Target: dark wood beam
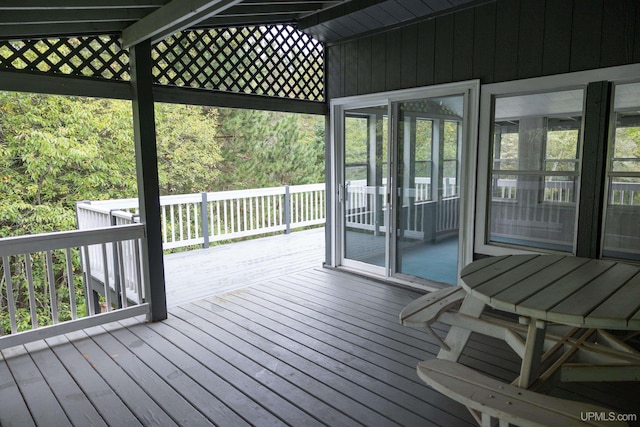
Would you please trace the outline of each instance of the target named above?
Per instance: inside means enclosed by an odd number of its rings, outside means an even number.
[[[4,2],[0,3],[0,10],[60,10],[97,9],[101,10],[111,8],[124,9],[154,7],[161,7],[169,1],[167,0],[101,0],[97,1],[77,0],[65,0],[64,4],[57,3],[50,0],[22,0],[18,2]]]
[[[195,25],[202,21],[215,15],[241,2],[241,0],[174,0],[169,3],[124,30],[122,34],[122,44],[124,48],[130,47],[144,40],[150,40],[155,43],[177,32]]]

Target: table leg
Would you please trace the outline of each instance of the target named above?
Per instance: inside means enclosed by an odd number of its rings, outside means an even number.
[[[438,358],[457,362],[470,336],[471,332],[470,330],[456,326],[451,326],[445,340],[445,342],[450,349],[441,348],[438,354]],[[459,309],[459,313],[476,318],[479,318],[485,308],[485,304],[481,301],[467,294],[464,299]]]
[[[528,322],[528,328],[524,354],[522,361],[520,376],[518,380],[518,386],[522,388],[529,388],[533,382],[537,379],[541,369],[541,361],[546,330],[546,322],[535,319],[526,319]]]

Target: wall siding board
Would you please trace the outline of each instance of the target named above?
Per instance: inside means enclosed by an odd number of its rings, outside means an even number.
[[[564,73],[568,72],[570,68],[571,48],[571,40],[573,5],[573,1],[567,1],[547,0],[545,12],[545,22],[543,47],[542,70],[542,75],[550,75]]]
[[[474,9],[469,9],[455,14],[454,19],[453,77],[453,81],[462,81],[471,79],[473,75],[473,54],[475,41],[474,40]]]
[[[435,20],[429,20],[418,23],[417,65],[417,85],[420,86],[432,85],[434,81],[435,35]]]
[[[578,71],[595,68],[599,68],[600,58],[602,23],[602,13],[603,5],[602,0],[580,0],[574,2],[574,9],[572,29],[571,60],[570,67],[570,71]]]
[[[512,80],[517,78],[518,61],[519,19],[520,1],[516,0],[499,0],[496,5],[496,36],[495,59],[494,77],[496,82]]]
[[[603,11],[603,31],[601,40],[602,44],[600,60],[600,66],[605,67],[612,66],[616,64],[630,61],[633,56],[633,37],[636,23],[635,20],[635,5],[638,0],[620,0],[608,2]]]
[[[342,67],[342,45],[335,45],[327,48],[325,52],[327,59],[327,82],[328,80],[327,95],[328,99],[331,99],[343,96],[344,92],[342,79],[344,75]]]
[[[640,62],[640,3],[636,0],[497,0],[492,2],[391,30],[329,46],[327,50],[329,98],[430,85],[478,78],[484,84]]]
[[[482,6],[475,9],[474,26],[474,39],[475,39],[473,51],[473,76],[480,79],[482,83],[493,81],[495,56],[496,30],[495,22],[496,18],[496,8],[495,3],[491,3]]]
[[[386,72],[386,84],[387,90],[395,90],[401,88],[401,60],[402,54],[400,47],[402,39],[400,30],[397,30],[386,33],[386,59],[387,63]]]
[[[358,75],[357,90],[359,94],[370,93],[371,91],[371,82],[372,76],[371,71],[372,67],[371,56],[371,39],[367,38],[368,39],[362,39],[358,41],[358,64],[357,69]]]
[[[454,15],[445,15],[436,20],[435,39],[436,43],[435,48],[435,84],[442,83],[451,82],[453,78],[453,64],[454,50],[453,35],[455,22]]]
[[[371,71],[372,76],[371,79],[371,92],[381,92],[386,90],[386,69],[389,65],[386,62],[386,36],[384,33],[375,36],[371,38],[372,42],[372,63],[373,65]]]
[[[542,75],[543,50],[545,19],[545,0],[527,0],[521,3],[520,12],[520,22],[518,48],[518,78],[522,79]]]
[[[402,29],[402,42],[401,79],[401,87],[406,88],[415,87],[417,83],[417,54],[416,56],[418,42],[417,37],[418,35],[417,26],[412,26]]]
[[[345,95],[350,96],[358,94],[358,42],[354,41],[348,43],[344,46],[345,50]]]

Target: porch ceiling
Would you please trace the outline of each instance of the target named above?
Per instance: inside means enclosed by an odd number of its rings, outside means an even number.
[[[97,34],[120,34],[126,47],[150,37],[155,42],[185,28],[206,28],[269,24],[292,24],[323,42],[333,42],[427,16],[445,13],[478,3],[477,0],[238,0],[25,0],[18,2],[1,2],[0,7],[0,38],[13,39],[57,36],[75,36]]]

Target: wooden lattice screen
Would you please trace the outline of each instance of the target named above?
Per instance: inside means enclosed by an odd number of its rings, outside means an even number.
[[[289,98],[319,101],[323,100],[323,47],[319,42],[289,26],[250,27],[181,32],[155,45],[154,53],[157,57],[153,71],[156,80],[159,84],[205,88],[240,93],[247,93]]]
[[[230,92],[256,94],[294,99],[320,101],[324,100],[323,67],[324,56],[322,44],[290,26],[262,26],[250,27],[187,31],[176,34],[155,45],[152,53],[154,61],[153,74],[157,84],[211,89]],[[121,50],[117,35],[106,36],[23,40],[0,40],[0,70],[21,71],[114,80],[129,80],[129,55],[127,50]]]
[[[121,49],[117,36],[101,36],[97,37],[84,37],[49,39],[13,40],[9,41],[5,40],[0,41],[0,69],[16,71],[24,71],[119,80],[129,80],[129,61],[128,52]]]

